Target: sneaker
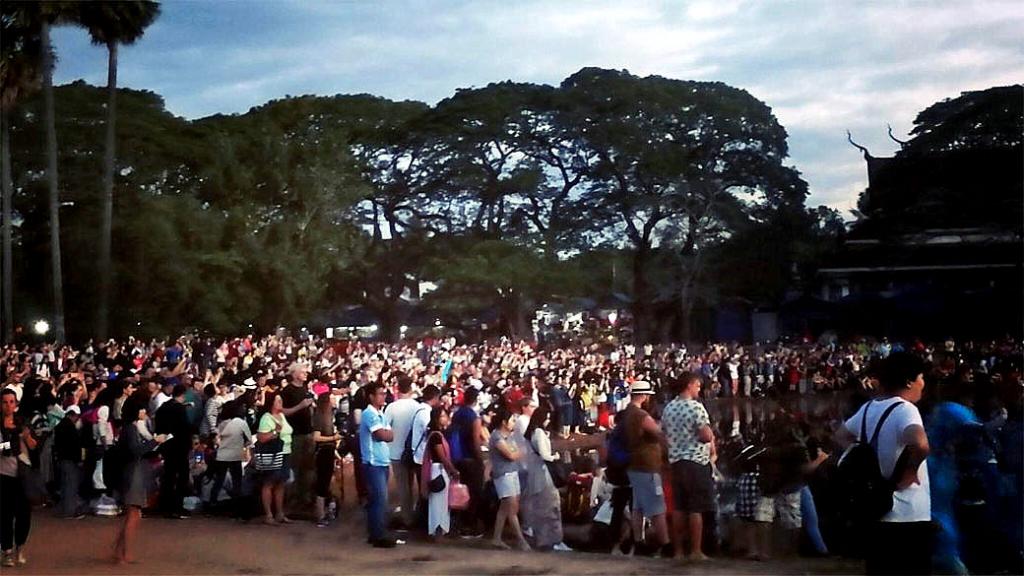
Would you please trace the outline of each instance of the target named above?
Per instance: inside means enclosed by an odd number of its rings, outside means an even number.
[[[319,528],[325,528],[329,526],[330,524],[329,520],[327,518],[323,518],[316,522],[316,526]]]
[[[565,552],[571,552],[574,550],[562,542],[559,542],[552,547],[552,551]]]
[[[394,548],[397,543],[394,539],[390,538],[382,538],[373,541],[372,546],[376,548]]]
[[[2,558],[0,558],[0,566],[7,567],[15,567],[15,557],[13,551],[2,551]]]

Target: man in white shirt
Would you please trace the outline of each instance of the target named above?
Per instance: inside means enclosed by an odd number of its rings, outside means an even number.
[[[406,529],[413,527],[415,520],[415,505],[419,478],[412,463],[403,459],[403,454],[412,434],[414,420],[425,412],[429,421],[430,407],[422,404],[413,399],[412,380],[404,374],[400,374],[395,377],[397,381],[397,399],[384,409],[384,418],[392,430],[394,438],[389,444],[391,468],[398,489],[401,506],[401,518]],[[411,444],[410,448],[415,452],[416,446]]]
[[[161,389],[159,393],[157,393],[152,402],[152,413],[155,414],[158,409],[166,402],[172,398],[171,393],[174,387],[177,382],[176,379],[168,378],[163,378],[161,385]]]
[[[415,412],[412,429],[412,437],[413,459],[416,465],[422,466],[423,459],[426,447],[426,437],[431,417],[431,413],[433,409],[440,405],[440,391],[438,387],[434,385],[428,385],[423,390],[420,400],[421,406],[429,406],[431,410],[419,409]]]
[[[925,384],[923,375],[925,368],[923,361],[910,353],[896,351],[884,361],[880,380],[883,396],[864,404],[837,433],[837,441],[848,444],[858,438],[866,410],[866,429],[870,435],[889,406],[898,404],[883,423],[878,435],[877,452],[881,473],[896,484],[892,510],[865,531],[868,543],[865,557],[867,574],[929,574],[932,548],[931,505],[927,464],[929,445],[919,410],[915,405],[921,398]]]

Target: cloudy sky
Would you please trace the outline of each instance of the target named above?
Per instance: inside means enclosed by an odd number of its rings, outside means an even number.
[[[120,51],[119,84],[163,94],[169,111],[187,118],[238,112],[288,94],[372,93],[394,99],[414,99],[434,103],[460,89],[508,79],[555,84],[584,66],[626,69],[634,74],[721,81],[745,89],[771,106],[790,135],[791,160],[811,185],[810,205],[824,204],[847,212],[867,182],[863,160],[844,140],[847,128],[876,155],[890,154],[897,146],[886,136],[886,122],[902,137],[910,129],[916,113],[933,102],[967,91],[1024,81],[1024,2],[953,0],[731,0],[656,2],[639,1],[357,0],[172,0],[164,2],[162,15],[137,44]],[[84,31],[60,28],[53,39],[60,56],[56,78],[59,84],[81,78],[93,84],[105,84],[105,51],[90,45]]]

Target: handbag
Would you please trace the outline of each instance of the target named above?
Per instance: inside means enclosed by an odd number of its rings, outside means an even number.
[[[451,510],[463,510],[467,509],[470,501],[470,494],[467,486],[461,482],[455,481],[449,486],[448,499],[448,505]]]
[[[443,491],[447,485],[444,476],[441,474],[431,479],[428,483],[428,487],[431,493],[439,493]]]
[[[257,442],[254,449],[253,462],[256,470],[261,471],[272,471],[281,469],[283,467],[284,453],[283,454],[284,445],[283,440],[279,438],[275,438],[267,442]]]

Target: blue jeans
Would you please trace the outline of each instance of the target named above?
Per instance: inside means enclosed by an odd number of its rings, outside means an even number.
[[[803,526],[810,540],[816,551],[820,554],[828,554],[828,549],[823,539],[819,529],[817,512],[812,493],[808,486],[804,485],[801,489],[801,513],[803,520]]]
[[[371,541],[385,538],[386,534],[388,505],[388,486],[389,466],[374,466],[364,462],[363,468],[367,489],[367,516],[368,534]]]

